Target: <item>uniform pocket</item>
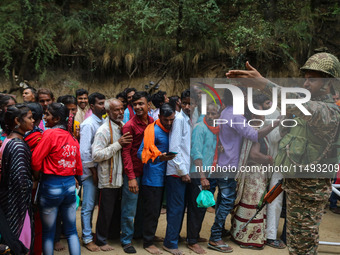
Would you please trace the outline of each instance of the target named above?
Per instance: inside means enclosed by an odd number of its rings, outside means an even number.
[[[285,150],[290,159],[299,164],[305,164],[305,161],[309,159],[308,158],[306,154],[308,144],[308,140],[304,137],[298,136],[293,136],[289,134],[288,133],[281,141],[279,145],[279,149],[281,150]]]

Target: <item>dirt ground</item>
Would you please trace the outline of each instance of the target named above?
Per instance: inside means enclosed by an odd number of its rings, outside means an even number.
[[[320,227],[320,241],[336,242],[340,242],[340,215],[334,214],[327,209]],[[263,250],[259,251],[246,249],[241,248],[227,238],[224,239],[234,250],[233,254],[248,255],[254,254],[271,255],[284,255],[288,254],[287,248],[282,250],[276,249],[266,246]],[[201,236],[208,239],[210,235],[210,229],[213,223],[214,218],[214,214],[207,212],[202,227]],[[319,245],[319,255],[328,254],[340,254],[340,246],[333,246]],[[166,215],[164,214],[160,216],[157,232],[157,236],[165,237],[166,225]],[[114,251],[106,252],[96,252],[103,254],[125,254],[120,245],[119,240],[109,241],[109,242],[115,249]],[[142,248],[142,240],[134,241],[133,242],[138,254],[150,254]],[[184,242],[179,244],[179,248],[186,254],[196,254],[188,249]],[[77,212],[77,223],[78,235],[81,235],[80,212],[80,207]],[[204,247],[208,254],[222,254],[222,253],[213,251],[207,248],[207,243],[200,243]],[[184,220],[181,236],[186,237],[186,220]],[[85,248],[81,245],[81,254],[93,254]],[[280,236],[283,225],[283,219],[280,219],[279,234]],[[97,215],[97,209],[95,209],[93,224],[94,227]],[[68,254],[67,250],[62,252],[55,252],[55,254],[60,255]],[[226,227],[230,230],[230,219],[228,216]],[[67,243],[65,239],[61,240],[67,248]],[[155,244],[161,249],[161,243]],[[171,254],[164,251],[163,254]]]

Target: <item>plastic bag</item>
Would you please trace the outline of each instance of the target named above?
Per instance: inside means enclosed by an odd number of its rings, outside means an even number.
[[[208,190],[202,190],[199,194],[196,200],[198,208],[207,208],[215,205],[215,202],[213,194]]]
[[[80,204],[80,198],[78,194],[79,194],[80,188],[77,189],[77,187],[75,192],[76,196],[76,210],[77,210]]]

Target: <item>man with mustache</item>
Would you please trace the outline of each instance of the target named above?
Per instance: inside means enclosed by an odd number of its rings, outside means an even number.
[[[46,113],[47,107],[49,104],[53,103],[55,99],[53,93],[49,89],[41,88],[37,91],[37,101],[43,108],[44,115]],[[44,119],[40,122],[39,126],[44,132],[45,130],[45,123]]]
[[[124,107],[121,101],[117,99],[107,99],[104,105],[108,116],[101,127],[97,130],[92,147],[92,156],[94,161],[98,163],[98,186],[100,194],[99,207],[96,229],[96,243],[102,251],[110,251],[114,248],[107,244],[107,240],[113,221],[119,221],[119,219],[115,219],[115,204],[119,201],[120,188],[122,185],[122,180],[123,166],[121,154],[122,148],[131,143],[133,137],[128,133],[122,135],[121,130],[124,124],[122,121],[124,113]]]
[[[84,120],[92,114],[92,111],[88,102],[88,91],[84,89],[78,89],[77,91],[76,89],[77,108],[77,112],[75,116],[75,121],[77,121],[81,124]]]
[[[210,173],[204,170],[212,166],[216,166],[218,154],[219,132],[219,127],[214,127],[214,119],[218,119],[220,114],[218,106],[211,103],[207,107],[207,112],[202,122],[198,123],[193,130],[191,139],[192,143],[191,150],[191,157],[194,164],[191,164],[191,182],[188,186],[189,192],[188,201],[188,207],[191,207],[193,212],[188,219],[190,227],[187,234],[188,240],[188,248],[199,254],[205,254],[206,252],[198,243],[200,233],[206,210],[206,208],[198,208],[196,200],[200,192],[200,184],[203,190],[210,190],[210,183],[208,179]]]
[[[159,115],[156,121],[147,127],[144,132],[144,139],[138,151],[137,156],[141,159],[144,164],[141,190],[143,194],[143,239],[144,243],[143,246],[150,254],[161,254],[161,251],[153,244],[160,214],[163,197],[165,180],[166,169],[168,160],[172,160],[175,156],[175,154],[168,154],[169,150],[169,135],[175,116],[175,110],[168,104],[163,104],[160,108]]]
[[[32,87],[29,87],[25,88],[22,95],[23,97],[23,101],[26,103],[32,102],[36,102],[37,94],[36,89],[35,89]]]
[[[135,115],[135,111],[134,111],[132,103],[132,99],[133,95],[138,91],[134,88],[128,88],[124,91],[126,95],[127,107],[124,112],[124,117],[123,122],[126,123]]]

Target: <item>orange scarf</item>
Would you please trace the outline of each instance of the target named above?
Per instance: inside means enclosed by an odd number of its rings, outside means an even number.
[[[216,144],[215,153],[212,166],[214,166],[215,167],[217,163],[218,157],[218,150],[219,136],[219,132],[220,130],[218,126],[216,127],[210,126],[206,121],[206,117],[204,117],[204,123],[212,133],[216,135],[216,140],[217,138]]]
[[[144,164],[148,162],[151,158],[153,162],[160,155],[162,154],[154,144],[155,140],[155,135],[154,126],[157,125],[161,128],[164,132],[169,133],[170,130],[168,130],[161,124],[160,119],[158,119],[153,123],[149,125],[148,125],[144,132],[144,146],[142,154],[142,161]]]

